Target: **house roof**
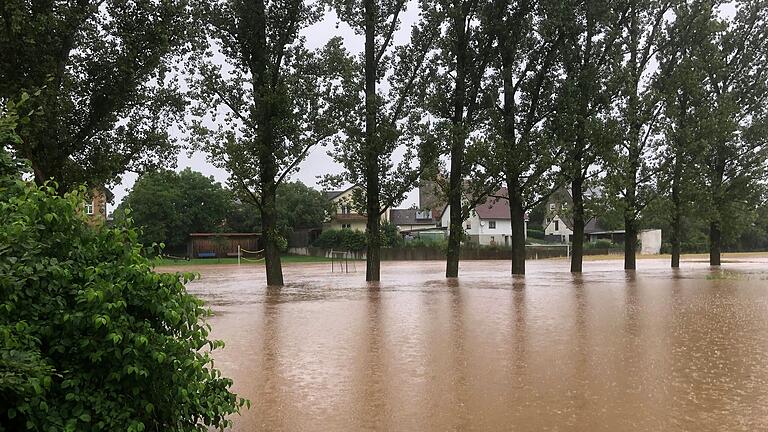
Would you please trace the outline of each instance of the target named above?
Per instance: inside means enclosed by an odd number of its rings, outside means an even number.
[[[494,219],[507,220],[511,219],[511,216],[508,199],[508,189],[503,187],[494,194],[496,196],[490,196],[486,198],[485,202],[475,207],[475,211],[480,219]]]
[[[421,224],[430,225],[434,224],[434,218],[417,218],[417,214],[421,211],[417,209],[390,209],[390,222],[395,225],[417,225]]]
[[[356,187],[357,186],[353,185],[343,190],[327,191],[323,191],[324,194],[327,200],[332,200],[349,191]]]
[[[332,200],[340,195],[346,191],[341,190],[343,191],[323,191],[324,194],[327,200]]]

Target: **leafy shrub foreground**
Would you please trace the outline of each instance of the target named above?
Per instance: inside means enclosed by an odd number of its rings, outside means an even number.
[[[209,326],[203,321],[210,313],[198,299],[186,292],[184,285],[192,276],[173,274],[157,274],[142,255],[134,228],[89,227],[78,209],[84,198],[81,192],[59,197],[51,186],[39,188],[7,173],[15,162],[0,150],[2,173],[0,177],[0,359],[0,430],[79,431],[97,430],[112,431],[200,431],[228,425],[226,417],[247,403],[229,391],[233,381],[223,377],[213,366],[209,352],[223,344],[209,339]]]

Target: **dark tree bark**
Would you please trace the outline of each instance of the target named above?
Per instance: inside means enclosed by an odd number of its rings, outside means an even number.
[[[454,42],[454,49],[456,60],[456,86],[454,95],[450,155],[451,159],[448,198],[448,204],[450,208],[450,222],[446,264],[446,277],[451,278],[458,277],[461,242],[464,236],[462,203],[464,170],[464,158],[466,135],[464,124],[464,108],[466,104],[467,50],[468,43],[465,24],[465,16],[458,12],[462,9],[462,2],[458,1],[458,6],[454,12],[453,20]]]
[[[572,185],[573,213],[573,228],[571,266],[571,273],[581,273],[583,269],[584,233],[585,227],[585,216],[583,190],[583,180],[580,178],[573,180]]]
[[[722,235],[719,221],[715,221],[710,223],[710,266],[721,266],[721,259]]]
[[[624,270],[636,270],[636,256],[638,241],[637,219],[633,217],[625,217],[625,233],[624,256]]]
[[[507,184],[512,227],[511,246],[512,250],[511,267],[511,271],[513,275],[523,275],[527,272],[525,263],[526,257],[526,250],[525,239],[526,235],[525,222],[525,210],[521,188],[518,181],[518,177],[507,178]]]
[[[676,269],[680,267],[682,228],[682,202],[681,195],[682,169],[679,155],[674,162],[674,170],[672,188],[672,204],[673,206],[672,213],[671,254],[671,267]]]
[[[270,193],[263,196],[262,209],[262,230],[264,241],[264,250],[267,285],[278,287],[284,285],[281,263],[280,251],[276,240],[279,235],[276,230],[277,220],[277,215],[275,193]]]
[[[710,259],[710,266],[720,266],[721,264],[722,233],[719,221],[714,221],[710,223]]]
[[[375,40],[376,32],[375,26],[376,22],[376,0],[365,0],[364,6],[365,12],[365,95],[366,117],[365,143],[366,173],[365,179],[366,187],[367,235],[368,240],[366,256],[366,281],[380,281],[380,250],[381,242],[379,231],[381,213],[380,204],[379,164],[376,137],[376,115],[377,111],[376,90],[377,69]]]

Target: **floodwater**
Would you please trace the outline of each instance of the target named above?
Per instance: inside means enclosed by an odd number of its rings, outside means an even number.
[[[640,260],[637,273],[624,272],[620,261],[586,262],[584,276],[571,276],[566,260],[529,262],[529,276],[513,280],[504,261],[463,262],[459,281],[445,280],[441,262],[383,263],[382,284],[371,287],[364,282],[364,264],[358,262],[356,274],[331,273],[330,264],[292,265],[284,268],[287,285],[282,291],[264,289],[263,267],[201,267],[202,279],[189,285],[189,290],[205,299],[214,311],[212,336],[226,341],[226,348],[215,353],[216,366],[235,381],[234,390],[252,401],[252,408],[233,418],[237,431],[768,431],[768,259],[748,257],[725,263],[723,270],[712,270],[703,262],[684,262],[681,271],[668,270],[666,260]]]

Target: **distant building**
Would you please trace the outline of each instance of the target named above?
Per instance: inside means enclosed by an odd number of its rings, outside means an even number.
[[[88,194],[86,202],[83,205],[83,212],[88,216],[90,223],[105,223],[108,219],[108,204],[112,203],[114,199],[114,194],[105,187],[101,186],[92,188]]]
[[[507,188],[502,188],[495,194],[496,197],[488,197],[485,201],[472,210],[469,218],[463,221],[463,226],[469,242],[485,245],[511,246],[512,229],[511,216],[508,199],[504,198],[495,198],[508,196]],[[441,226],[450,229],[450,204],[442,211]],[[528,219],[526,214],[525,225],[526,239]]]
[[[573,200],[570,191],[563,187],[556,190],[549,198],[546,202],[545,215],[543,226],[546,238],[551,241],[559,241],[565,243],[572,241],[573,231],[573,220],[572,216],[573,206]],[[587,216],[587,220],[585,224],[585,240],[592,241],[598,239],[600,235],[607,235],[609,239],[613,240],[614,238],[618,240],[619,232],[606,230],[600,222],[599,218],[592,216]],[[584,194],[585,201],[602,196],[600,191],[595,189],[588,189]],[[616,237],[610,237],[612,233]],[[623,235],[620,240],[623,241]],[[593,240],[593,233],[595,236]]]
[[[421,180],[419,184],[419,209],[430,210],[435,214],[443,209],[447,203],[445,201],[441,196],[438,184],[432,180]]]
[[[409,209],[391,209],[389,218],[390,222],[396,226],[400,232],[408,232],[416,230],[422,230],[428,228],[436,228],[439,223],[433,216],[433,210],[422,210],[414,208]]]
[[[349,229],[359,231],[366,231],[367,227],[367,217],[363,214],[358,213],[354,206],[353,197],[354,192],[360,187],[354,186],[345,190],[337,191],[325,191],[326,198],[333,203],[333,209],[334,211],[323,225],[323,229],[336,229],[334,230]],[[388,220],[388,211],[384,211],[381,217],[382,222]]]

